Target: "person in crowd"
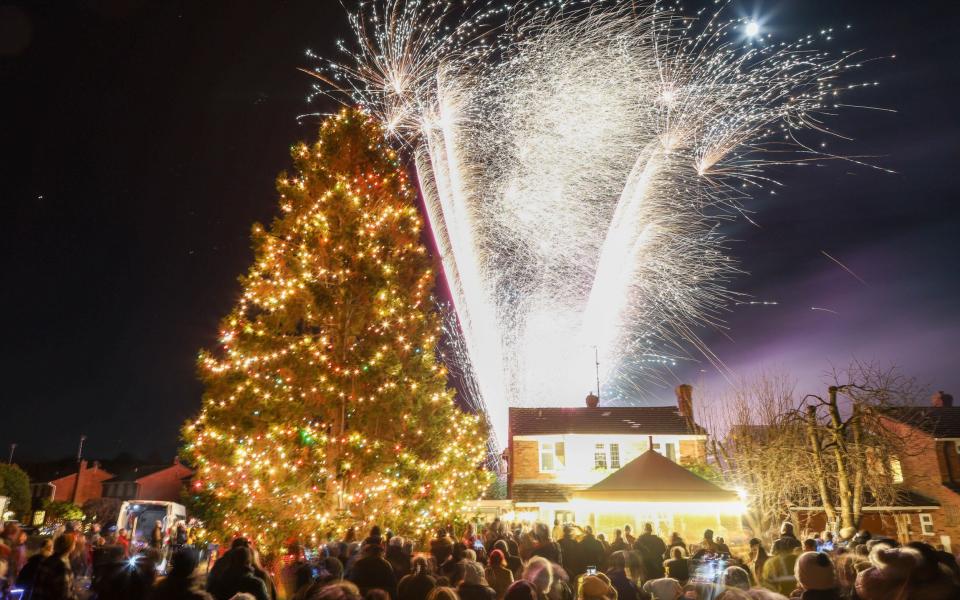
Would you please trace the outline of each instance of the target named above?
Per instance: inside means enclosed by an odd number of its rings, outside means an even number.
[[[669,578],[658,578],[651,579],[644,583],[642,590],[650,596],[651,600],[679,600],[683,593],[682,587],[677,579]]]
[[[640,554],[644,564],[645,573],[648,578],[655,579],[663,577],[664,573],[663,565],[663,561],[666,555],[666,545],[662,539],[653,532],[653,525],[649,522],[644,524],[643,529],[643,533],[637,538],[636,547]]]
[[[762,586],[772,591],[788,596],[796,587],[795,566],[797,555],[793,550],[799,547],[799,541],[796,545],[774,543],[774,553],[765,562],[760,580]]]
[[[278,600],[278,591],[275,583],[272,577],[263,566],[261,562],[259,553],[254,547],[250,546],[248,541],[248,547],[251,551],[253,559],[252,567],[255,576],[263,582],[267,590],[269,600]]]
[[[73,574],[70,563],[70,555],[76,544],[75,533],[63,533],[53,541],[53,552],[40,563],[34,584],[32,600],[72,600],[76,599]]]
[[[207,590],[218,600],[230,600],[236,593],[248,593],[256,600],[270,600],[268,589],[264,581],[257,577],[254,572],[254,559],[252,550],[246,545],[238,544],[223,556],[218,563],[226,561],[225,567],[212,579],[208,579]]]
[[[795,552],[801,548],[801,543],[794,533],[794,527],[791,522],[787,521],[781,525],[780,532],[780,536],[774,543],[771,552],[774,555],[778,554],[778,548],[785,552]]]
[[[812,538],[805,538],[802,543],[802,553],[811,552],[818,552],[818,543],[816,539]]]
[[[668,557],[672,555],[671,548],[679,547],[683,549],[684,556],[688,555],[688,550],[685,542],[678,532],[672,532],[670,538],[668,545],[667,553]]]
[[[824,552],[833,552],[836,548],[833,531],[823,531],[820,541],[819,539],[817,551]]]
[[[373,525],[370,530],[369,534],[363,541],[361,545],[363,547],[370,545],[377,545],[384,546],[384,540],[381,528],[377,525]],[[363,593],[362,589],[360,593]]]
[[[436,581],[431,572],[429,561],[425,557],[419,556],[412,559],[412,571],[401,578],[397,586],[398,592],[398,596],[397,600],[425,600],[429,594],[437,585]]]
[[[610,553],[626,550],[627,548],[627,544],[623,537],[623,531],[619,528],[614,530],[614,540],[610,544]]]
[[[456,542],[453,547],[453,551],[450,556],[444,563],[439,566],[439,574],[446,578],[447,585],[443,587],[456,587],[462,579],[464,574],[464,562],[467,558],[467,550],[461,542]]]
[[[485,576],[488,583],[495,591],[498,600],[502,600],[507,590],[514,580],[514,576],[511,570],[507,565],[503,552],[499,549],[495,548],[490,554],[488,560],[488,566],[485,572]]]
[[[717,544],[714,540],[714,531],[711,529],[706,529],[703,534],[703,538],[699,545],[699,550],[704,551],[710,554],[717,554],[719,548]]]
[[[286,598],[290,598],[295,592],[301,588],[304,570],[311,576],[307,578],[312,580],[312,570],[306,559],[302,545],[296,539],[287,545],[287,557],[284,558],[282,567],[279,574],[279,580],[280,586],[283,590]]]
[[[150,542],[149,546],[159,551],[162,549],[164,538],[164,532],[161,520],[156,520],[155,525],[151,533]]]
[[[160,552],[148,546],[139,554],[124,560],[118,547],[113,547],[107,556],[101,558],[96,567],[91,583],[91,591],[98,600],[124,600],[145,598],[153,588],[157,574],[157,567],[160,561]]]
[[[798,586],[792,597],[802,600],[840,600],[837,576],[834,564],[828,554],[821,552],[809,551],[800,555],[796,561],[795,572]]]
[[[607,554],[603,545],[599,539],[595,537],[592,527],[585,526],[583,538],[579,541],[578,550],[581,567],[581,572],[590,567],[595,567],[599,573],[605,571],[605,558]]]
[[[663,565],[666,577],[677,580],[681,585],[685,585],[689,578],[689,561],[684,555],[684,549],[680,546],[673,546],[670,550],[671,558],[663,562]]]
[[[7,558],[9,565],[10,577],[15,577],[27,562],[26,538],[25,534],[21,529],[17,523],[9,522],[3,526],[2,534],[0,534],[0,544],[5,545],[9,548],[9,555]]]
[[[79,578],[86,577],[89,573],[89,554],[85,536],[79,535],[75,535],[75,543],[74,548],[71,552],[69,558],[72,570],[75,578]]]
[[[630,524],[625,524],[623,528],[625,542],[629,548],[633,548],[636,542],[636,537],[632,533],[632,528]]]
[[[187,527],[185,521],[179,521],[176,526],[173,535],[171,536],[170,543],[171,549],[174,553],[179,549],[187,545],[189,536]]]
[[[760,539],[756,538],[749,539],[749,547],[750,551],[748,563],[747,563],[755,583],[759,584],[762,577],[764,565],[768,559],[768,555]]]
[[[339,581],[328,585],[311,587],[304,600],[361,600],[362,597],[357,587],[349,581]]]
[[[549,530],[545,524],[541,523],[537,523],[534,528],[533,536],[535,544],[531,554],[545,558],[551,562],[559,565],[563,565],[562,553],[561,548],[558,543],[551,539]]]
[[[608,560],[608,568],[606,574],[617,593],[617,600],[638,600],[640,596],[636,583],[639,578],[632,574],[627,574],[627,554],[624,550],[612,553]]]
[[[606,538],[606,534],[602,533],[597,533],[595,537],[600,544],[602,548],[604,559],[610,552],[610,546]]]
[[[573,536],[573,529],[569,524],[562,527],[562,537],[557,541],[562,559],[561,565],[571,578],[576,578],[582,571],[579,544]]]
[[[489,584],[485,576],[483,567],[479,563],[472,561],[466,561],[464,568],[464,576],[463,580],[458,587],[458,594],[461,600],[497,600],[497,593]]]
[[[474,547],[475,543],[477,542],[478,538],[475,525],[473,522],[467,522],[461,541],[466,547],[470,548]]]
[[[20,570],[16,577],[16,583],[17,587],[24,590],[21,598],[31,598],[41,562],[53,554],[53,540],[50,538],[45,538],[36,554],[30,557],[25,564]]]
[[[555,518],[551,535],[552,539],[559,540],[563,536],[563,532],[564,528],[563,525],[558,518]]]
[[[436,565],[442,565],[449,559],[453,552],[453,541],[448,535],[445,529],[442,528],[438,530],[437,537],[430,541],[430,553],[433,557]]]
[[[166,576],[157,582],[148,596],[148,600],[212,600],[212,596],[204,590],[196,574],[197,567],[199,563],[199,555],[195,549],[185,546],[174,551],[170,559],[170,566]]]
[[[610,584],[609,580],[602,574],[584,576],[577,592],[577,600],[617,600],[616,590]]]
[[[456,589],[448,586],[437,586],[428,594],[427,600],[460,600]]]
[[[122,549],[124,558],[130,556],[130,539],[127,535],[125,529],[121,529],[116,532],[116,542]]]
[[[530,583],[535,587],[538,600],[545,600],[553,587],[554,579],[554,571],[551,562],[543,557],[536,556],[528,560],[523,571],[522,578]]]
[[[348,573],[347,579],[353,582],[364,596],[371,589],[377,588],[385,590],[392,598],[396,598],[397,592],[396,588],[397,582],[393,568],[389,562],[384,559],[384,547],[378,543],[369,543],[363,546],[362,557],[356,561]]]
[[[537,589],[532,583],[524,579],[518,579],[509,587],[504,597],[504,600],[538,600],[539,596]]]
[[[501,539],[495,542],[494,549],[499,551],[504,555],[506,567],[512,572],[514,580],[519,579],[523,568],[523,560],[516,554],[516,550],[510,551],[510,542],[514,541]],[[514,542],[514,548],[516,548],[516,543]]]
[[[411,568],[411,555],[404,549],[405,539],[400,536],[392,536],[388,542],[385,557],[390,564],[394,571],[395,577],[398,580],[410,572]]]
[[[922,555],[913,548],[891,548],[884,545],[878,545],[870,552],[869,557],[870,566],[860,571],[856,579],[855,588],[856,597],[862,600],[895,600],[911,597],[910,582],[913,573],[922,564]]]
[[[720,583],[726,588],[735,588],[743,590],[748,590],[751,586],[751,582],[749,573],[741,567],[737,566],[728,566],[722,574]]]

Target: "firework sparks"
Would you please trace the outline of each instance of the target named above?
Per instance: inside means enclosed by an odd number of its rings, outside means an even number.
[[[500,440],[504,439],[507,405],[571,405],[594,386],[594,351],[598,351],[605,403],[634,402],[663,368],[672,366],[691,346],[723,372],[725,368],[696,335],[697,326],[722,326],[722,311],[740,298],[727,288],[737,266],[727,255],[719,224],[742,215],[742,199],[775,183],[763,173],[767,165],[793,163],[818,154],[795,139],[799,129],[832,135],[824,120],[837,110],[841,88],[834,79],[854,66],[849,53],[833,54],[815,49],[816,35],[788,42],[772,41],[753,21],[725,17],[723,9],[688,17],[656,1],[642,10],[616,2],[567,1],[457,4],[436,0],[369,0],[349,18],[359,41],[345,63],[328,62],[318,69],[321,93],[344,93],[367,108],[410,151],[463,335],[459,349],[470,357],[473,393],[479,395]],[[818,38],[830,40],[834,30],[825,28]]]

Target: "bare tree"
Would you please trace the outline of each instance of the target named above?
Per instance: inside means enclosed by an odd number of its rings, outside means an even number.
[[[811,459],[813,480],[828,521],[838,523],[843,528],[858,528],[866,506],[894,506],[902,492],[895,476],[894,461],[920,451],[922,445],[914,443],[914,433],[919,427],[893,431],[886,426],[886,421],[895,416],[900,422],[911,422],[921,418],[920,412],[903,410],[919,397],[921,390],[914,379],[904,376],[893,367],[883,368],[875,364],[854,361],[848,368],[831,372],[826,397],[813,394],[805,396],[800,410],[795,413],[796,419],[803,422],[808,452]]]
[[[810,471],[803,425],[793,417],[798,403],[794,395],[795,381],[783,374],[762,374],[755,378],[741,380],[727,396],[718,399],[702,418],[710,434],[708,449],[711,459],[720,472],[723,485],[746,492],[747,511],[744,517],[747,524],[756,536],[769,540],[783,520],[789,517],[789,506],[811,501],[818,496]]]

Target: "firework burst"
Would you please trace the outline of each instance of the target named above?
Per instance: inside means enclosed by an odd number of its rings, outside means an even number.
[[[699,326],[722,326],[722,315],[736,295],[727,288],[737,266],[727,255],[719,224],[743,214],[742,201],[750,194],[777,185],[763,173],[770,164],[795,162],[815,156],[817,152],[798,142],[796,132],[807,129],[831,134],[824,121],[838,108],[838,76],[855,66],[848,51],[835,54],[815,48],[832,37],[832,29],[786,43],[747,36],[748,21],[726,17],[723,9],[686,16],[678,8],[655,2],[640,9],[628,3],[576,1],[452,4],[443,1],[383,0],[363,2],[350,18],[358,44],[343,47],[350,59],[318,66],[319,91],[365,105],[407,149],[415,167],[462,333],[459,349],[469,357],[473,377],[471,387],[502,440],[508,405],[569,405],[594,386],[594,353],[599,357],[602,397],[609,403],[635,402],[662,371],[693,348],[723,371],[723,365],[697,337]]]

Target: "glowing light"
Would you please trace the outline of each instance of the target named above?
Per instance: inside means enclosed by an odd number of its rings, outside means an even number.
[[[738,268],[726,255],[719,223],[739,217],[746,195],[773,185],[762,170],[768,164],[791,162],[788,146],[799,129],[810,128],[826,133],[821,118],[837,109],[835,77],[850,71],[849,52],[834,54],[812,48],[809,35],[792,42],[765,43],[758,22],[725,17],[723,9],[695,21],[656,2],[636,11],[633,3],[568,0],[548,2],[465,3],[454,16],[447,3],[418,0],[377,0],[363,3],[350,18],[359,42],[346,62],[324,66],[320,93],[347,94],[385,124],[412,157],[463,339],[457,346],[469,356],[477,405],[485,407],[498,438],[505,441],[506,405],[580,404],[583,394],[595,387],[594,348],[599,358],[604,403],[637,402],[660,377],[663,369],[694,349],[723,373],[726,367],[700,340],[695,328],[720,325],[723,312],[738,297],[726,288]],[[794,146],[806,158],[817,150]]]

